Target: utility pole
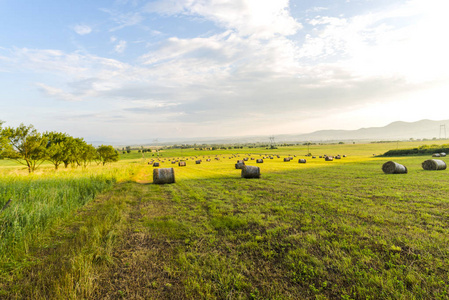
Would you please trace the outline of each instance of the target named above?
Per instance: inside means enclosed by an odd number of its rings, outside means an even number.
[[[442,125],[440,125],[439,138],[440,140],[442,137],[442,132],[444,132],[444,139],[448,138],[446,136],[446,125],[444,124]]]
[[[157,158],[158,156],[159,158],[158,144],[158,139],[154,139],[153,141],[156,145]]]
[[[271,136],[269,137],[270,141],[270,148],[274,149],[276,144],[275,141],[275,137],[273,136]]]

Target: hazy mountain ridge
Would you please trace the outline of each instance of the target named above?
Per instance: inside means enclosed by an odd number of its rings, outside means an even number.
[[[441,128],[441,138],[449,137],[449,120],[434,121],[432,120],[421,120],[414,122],[407,122],[399,121],[393,122],[383,127],[376,127],[362,128],[355,130],[322,130],[304,134],[288,134],[274,135],[276,143],[283,142],[321,142],[344,141],[354,141],[358,140],[365,141],[389,141],[415,139],[425,139],[440,138],[440,125],[446,125],[446,137],[444,130]],[[175,144],[226,144],[249,143],[270,143],[269,136],[266,136],[225,137],[217,138],[212,137],[194,138],[175,138],[167,139],[159,138],[158,145]],[[150,139],[140,141],[116,141],[111,143],[97,141],[89,143],[95,144],[113,144],[118,146],[133,145],[157,145]]]
[[[446,131],[449,131],[449,120],[436,121],[430,120],[421,120],[416,122],[409,122],[397,121],[389,124],[383,127],[377,127],[363,128],[356,130],[323,130],[314,132],[307,134],[295,135],[298,140],[313,141],[340,140],[404,140],[412,138],[415,139],[425,139],[440,138],[440,125],[446,125]],[[442,129],[441,138],[446,137],[444,132]]]

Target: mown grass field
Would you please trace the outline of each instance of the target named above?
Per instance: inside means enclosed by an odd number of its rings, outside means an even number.
[[[406,148],[423,145],[417,142],[408,143],[309,146],[313,155],[347,154],[346,158],[329,162],[308,158],[306,164],[298,164],[298,158],[305,158],[307,146],[288,147],[277,149],[244,149],[220,151],[169,150],[161,152],[162,167],[175,167],[176,184],[152,185],[152,166],[146,164],[152,156],[133,153],[122,155],[122,161],[105,167],[54,171],[45,165],[37,174],[30,176],[15,165],[1,166],[0,187],[0,206],[10,197],[16,200],[0,214],[2,258],[0,277],[0,297],[10,299],[232,299],[449,299],[449,171],[423,171],[420,164],[426,157],[381,158],[372,156],[397,147]],[[242,179],[234,166],[236,160],[245,157],[259,158],[259,154],[280,154],[281,158],[265,159],[263,165],[250,160],[246,164],[260,166],[262,175],[260,179]],[[407,166],[409,174],[386,175],[381,172],[382,163],[392,159]],[[166,161],[168,157],[188,157],[186,168]],[[283,156],[298,155],[293,161],[283,162]],[[194,155],[204,160],[196,166]],[[229,159],[230,155],[240,153],[240,157]],[[212,162],[204,161],[209,155]],[[48,207],[61,211],[56,213]]]

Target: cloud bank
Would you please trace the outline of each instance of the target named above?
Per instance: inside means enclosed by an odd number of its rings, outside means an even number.
[[[139,43],[123,39],[120,32],[139,25],[148,32],[149,40],[132,59],[125,61],[118,57],[112,58],[83,51],[68,52],[60,50],[20,48],[3,49],[0,53],[0,62],[8,71],[13,72],[12,67],[45,76],[33,83],[41,95],[61,102],[84,103],[94,111],[89,113],[81,106],[61,116],[68,119],[80,116],[97,116],[93,118],[82,118],[93,124],[99,120],[113,120],[120,127],[119,133],[165,137],[292,133],[306,132],[335,126],[335,122],[359,111],[369,114],[369,108],[381,105],[394,107],[408,99],[414,103],[424,91],[439,90],[449,82],[447,53],[449,49],[437,29],[448,24],[440,6],[448,5],[441,1],[410,1],[391,5],[385,8],[353,15],[336,13],[329,7],[309,6],[301,16],[292,16],[292,1],[220,0],[163,0],[148,2],[127,12],[103,9],[113,23],[107,31],[115,34],[105,40],[112,46],[111,53],[122,55],[133,50]],[[186,22],[212,22],[215,27],[194,37],[185,37],[161,31],[147,22],[155,17]],[[90,26],[78,25],[73,28],[79,35],[93,34]],[[150,32],[161,32],[156,40]],[[356,126],[344,120],[344,126]],[[443,103],[437,96],[436,103]]]

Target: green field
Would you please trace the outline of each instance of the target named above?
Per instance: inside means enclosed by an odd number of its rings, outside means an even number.
[[[161,167],[175,168],[176,184],[152,185],[153,167],[147,163],[158,157],[148,153],[121,154],[122,161],[108,165],[54,171],[51,165],[43,165],[31,176],[24,167],[0,160],[0,206],[13,198],[11,205],[0,213],[0,298],[11,299],[300,299],[449,299],[449,171],[423,171],[421,164],[427,157],[376,157],[390,149],[419,147],[423,142],[400,143],[311,145],[310,152],[318,158],[305,157],[307,146],[281,147],[277,149],[253,148],[207,151],[188,149],[160,150]],[[242,179],[234,164],[245,157],[249,159],[247,164],[260,166],[262,175],[260,179]],[[408,174],[384,175],[380,167],[390,159],[407,166]],[[348,157],[328,162],[317,157],[324,154],[331,155],[342,154]],[[250,159],[279,154],[281,158],[265,159],[262,165]],[[168,161],[173,157],[187,161],[186,168]],[[291,162],[284,162],[283,157],[297,155]],[[298,164],[298,158],[307,158],[307,164]],[[436,144],[447,144],[449,141],[431,141]],[[200,165],[195,164],[195,159],[203,159]]]

